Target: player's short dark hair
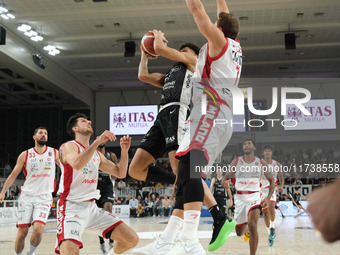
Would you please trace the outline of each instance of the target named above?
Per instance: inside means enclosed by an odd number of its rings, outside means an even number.
[[[200,49],[199,47],[192,43],[187,43],[183,44],[180,48],[180,50],[181,50],[186,47],[187,47],[194,51],[196,55],[199,55]]]
[[[273,147],[269,145],[265,145],[263,148],[263,151],[267,149],[271,150],[273,152],[274,151]]]
[[[239,21],[237,17],[233,14],[229,13],[221,12],[218,17],[217,23],[217,27],[221,28],[225,36],[234,40],[237,38],[239,31]]]
[[[88,119],[87,115],[86,115],[82,113],[76,113],[76,114],[72,116],[68,119],[67,126],[67,131],[70,136],[74,138],[75,138],[75,134],[73,130],[72,130],[74,126],[78,125],[77,124],[77,120],[80,118],[83,118]]]
[[[256,144],[254,140],[250,138],[248,138],[244,140],[242,144],[243,144],[247,141],[251,141],[254,147],[256,147]]]
[[[295,187],[295,189],[297,192],[300,188],[301,187]]]
[[[45,127],[39,126],[41,127],[36,128],[34,131],[34,135],[36,135],[38,131],[38,130],[43,129],[41,130],[46,130],[47,132],[47,128]]]

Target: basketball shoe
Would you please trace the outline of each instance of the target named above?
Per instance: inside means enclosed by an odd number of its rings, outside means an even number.
[[[180,238],[174,246],[169,253],[165,254],[168,255],[205,255],[206,253],[199,241],[200,240],[195,241],[183,240]]]
[[[168,253],[174,246],[174,243],[171,243],[166,241],[162,239],[160,235],[158,235],[154,238],[156,239],[151,243],[143,247],[138,249],[134,249],[132,252],[132,254],[140,254],[147,255],[151,254],[164,255]]]

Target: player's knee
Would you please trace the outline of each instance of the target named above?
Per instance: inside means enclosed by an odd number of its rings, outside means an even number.
[[[242,228],[236,227],[235,229],[237,237],[238,236],[243,236],[244,232]]]
[[[18,233],[17,235],[18,239],[25,239],[28,233],[28,227],[22,227],[18,228]]]
[[[125,246],[129,247],[127,248],[130,249],[134,247],[138,244],[139,240],[139,239],[138,235],[134,232],[131,232],[128,238],[125,239]]]
[[[248,229],[251,235],[251,233],[256,233],[257,229],[257,223],[252,221],[248,222]]]

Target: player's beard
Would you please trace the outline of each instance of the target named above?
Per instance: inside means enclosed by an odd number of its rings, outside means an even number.
[[[37,140],[37,143],[41,146],[42,146],[46,145],[47,141],[45,140]]]

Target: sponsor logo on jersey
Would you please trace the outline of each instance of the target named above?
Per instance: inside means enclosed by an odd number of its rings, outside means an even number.
[[[52,157],[52,152],[48,152],[48,156]]]
[[[51,161],[51,158],[48,158],[47,161]]]
[[[97,179],[86,179],[81,183],[84,184],[93,184],[97,183]]]

